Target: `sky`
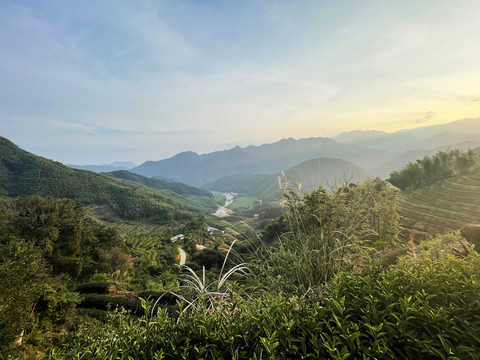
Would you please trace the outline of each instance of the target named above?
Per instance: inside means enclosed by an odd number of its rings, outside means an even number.
[[[389,132],[480,116],[480,2],[476,0],[378,0],[306,1],[110,0],[31,0],[0,0],[0,134],[30,152],[69,164],[102,164],[117,161],[130,161],[140,164],[148,160],[159,160],[187,150],[203,153],[240,146],[257,145],[291,137],[298,138],[335,135],[350,130],[380,130]]]

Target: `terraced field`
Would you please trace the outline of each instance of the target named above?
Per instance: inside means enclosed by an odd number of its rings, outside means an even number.
[[[401,198],[400,203],[400,208],[401,222],[406,232],[413,232],[423,237],[429,235],[457,230],[461,228],[467,223],[480,223],[480,172],[469,175],[447,179],[439,183],[404,194]]]
[[[167,227],[163,225],[149,224],[134,223],[120,222],[122,223],[116,222],[118,223],[110,223],[108,224],[117,230],[121,237],[126,237],[130,238],[134,237],[153,236],[167,239],[171,236],[169,232]]]

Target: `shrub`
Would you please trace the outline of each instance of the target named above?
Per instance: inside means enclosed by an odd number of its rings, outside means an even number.
[[[97,282],[93,282],[82,284],[77,287],[76,291],[83,294],[89,294],[93,293],[100,294],[107,294],[109,291],[110,286],[114,283],[110,282],[104,281],[99,281]]]
[[[69,339],[63,352],[57,349],[51,354],[53,359],[135,359],[146,358],[169,359],[225,358],[242,359],[300,359],[477,359],[480,348],[480,255],[473,253],[470,258],[460,260],[446,255],[437,260],[405,258],[385,272],[373,267],[357,275],[341,273],[318,296],[307,299],[265,295],[257,299],[247,300],[233,294],[230,301],[218,303],[213,310],[183,312],[180,318],[170,318],[166,310],[159,310],[154,318],[133,319],[121,313],[114,313],[110,321],[99,329],[97,324],[85,324]]]
[[[113,296],[92,294],[87,294],[84,299],[79,306],[85,308],[90,308],[102,310],[106,310],[118,308],[123,308],[130,311],[135,314],[139,315],[143,313],[140,301],[136,298],[129,298],[117,296]]]

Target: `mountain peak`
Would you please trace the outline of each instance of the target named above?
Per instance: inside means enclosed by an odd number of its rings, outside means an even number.
[[[200,155],[195,152],[191,151],[185,151],[180,153],[179,153],[173,156],[173,158],[187,159],[191,158],[191,159],[200,157]]]

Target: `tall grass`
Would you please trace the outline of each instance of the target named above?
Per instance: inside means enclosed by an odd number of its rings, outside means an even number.
[[[287,187],[284,193],[285,200],[281,203],[285,209],[284,220],[287,224],[289,231],[283,234],[265,250],[263,269],[261,276],[274,284],[277,290],[286,293],[294,293],[302,295],[315,291],[329,280],[336,274],[351,267],[347,255],[350,248],[357,247],[353,239],[338,230],[328,236],[323,232],[322,220],[314,214],[305,214],[300,208],[302,201],[296,192]]]
[[[186,312],[190,309],[197,310],[213,310],[217,304],[229,300],[230,294],[227,284],[235,276],[242,276],[246,275],[249,269],[248,264],[244,262],[237,264],[226,271],[226,265],[232,252],[233,247],[237,240],[234,240],[229,247],[220,271],[215,281],[209,281],[204,266],[200,276],[190,266],[183,266],[181,271],[185,271],[179,275],[179,282],[183,284],[167,291],[163,294],[171,294],[187,304],[181,312]],[[153,317],[156,307],[163,297],[162,294],[154,303],[151,310],[150,316]]]

